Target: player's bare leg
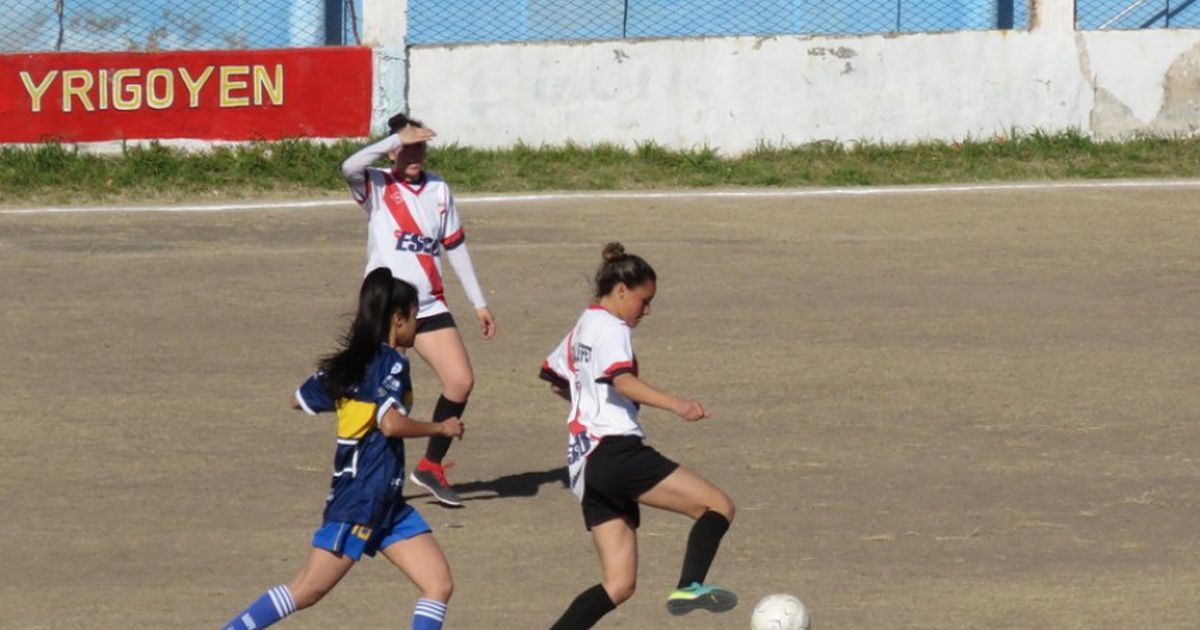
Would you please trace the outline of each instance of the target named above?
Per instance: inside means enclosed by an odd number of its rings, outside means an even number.
[[[431,533],[424,533],[409,539],[394,543],[383,549],[382,553],[414,583],[421,592],[421,597],[416,604],[413,621],[413,628],[440,628],[445,618],[447,604],[453,592],[453,584],[449,565],[441,548]]]
[[[312,606],[333,588],[355,563],[353,559],[318,548],[313,547],[309,557],[299,572],[289,583],[273,586],[221,627],[225,630],[262,630],[271,626],[300,610]]]
[[[442,385],[442,393],[435,407],[432,420],[438,422],[453,418],[460,418],[474,384],[473,371],[467,351],[457,328],[449,327],[417,334],[413,348],[437,375]],[[429,438],[425,456],[409,476],[412,481],[430,491],[438,501],[444,504],[457,507],[462,505],[461,498],[454,492],[445,476],[442,461],[451,444],[451,438],[439,436]]]
[[[309,558],[299,572],[287,585],[298,610],[312,606],[331,590],[348,572],[353,566],[355,561],[348,557],[319,548],[310,548]]]
[[[710,482],[683,466],[679,466],[668,476],[649,490],[638,497],[638,502],[645,505],[686,515],[693,519],[698,519],[706,512],[711,510],[721,514],[729,521],[733,520],[735,508],[731,498]]]
[[[631,527],[626,520],[617,518],[592,527],[593,541],[599,557],[603,576],[602,583],[614,605],[618,605],[632,597],[636,589],[638,563],[636,530]]]
[[[737,596],[730,591],[704,582],[717,551],[721,539],[731,523],[735,511],[732,500],[717,487],[681,465],[666,478],[638,498],[640,504],[684,514],[696,520],[690,533],[678,587],[668,598],[667,607],[670,614],[679,615],[701,608],[715,612],[722,612],[732,609],[737,603]]]
[[[638,564],[636,531],[623,519],[614,519],[592,527],[593,540],[599,557],[602,571],[602,582],[580,593],[550,630],[577,630],[581,628],[590,628],[606,614],[633,595],[636,589],[637,568]]]

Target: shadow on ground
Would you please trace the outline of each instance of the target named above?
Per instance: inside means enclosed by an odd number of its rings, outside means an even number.
[[[556,484],[564,489],[569,487],[567,468],[563,466],[542,471],[534,471],[505,475],[486,481],[474,481],[453,485],[454,489],[462,496],[464,501],[475,501],[514,497],[531,497],[537,495],[541,486],[545,484]],[[429,492],[405,497],[410,500],[432,497]]]

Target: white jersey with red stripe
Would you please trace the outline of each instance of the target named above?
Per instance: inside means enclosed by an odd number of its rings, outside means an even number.
[[[569,438],[567,458],[572,490],[582,500],[584,471],[587,458],[604,437],[620,435],[646,436],[637,418],[639,406],[633,401],[619,393],[613,385],[613,378],[624,373],[638,374],[637,358],[632,348],[632,332],[626,323],[599,305],[591,305],[580,317],[573,329],[545,360],[542,366],[541,377],[570,390],[571,408],[568,418]]]
[[[413,284],[418,290],[420,298],[418,316],[422,318],[447,312],[440,253],[442,248],[449,250],[461,245],[465,239],[459,215],[447,182],[435,175],[426,172],[423,182],[414,185],[397,176],[393,171],[377,168],[366,168],[365,196],[353,191],[355,199],[368,214],[368,236],[366,274],[377,267],[388,267],[394,276]]]

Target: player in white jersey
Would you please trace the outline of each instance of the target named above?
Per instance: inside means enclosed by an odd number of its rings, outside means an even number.
[[[591,531],[602,569],[602,582],[580,593],[550,630],[575,630],[592,627],[599,619],[633,595],[637,571],[636,530],[640,523],[640,504],[684,514],[696,520],[690,532],[678,588],[668,596],[667,610],[677,616],[701,608],[716,612],[728,611],[737,604],[736,594],[704,581],[721,541],[734,515],[733,501],[719,488],[643,443],[644,432],[637,418],[641,404],[672,411],[686,421],[695,422],[709,416],[700,401],[684,399],[657,389],[640,379],[637,359],[632,347],[632,331],[648,313],[658,285],[655,271],[640,257],[626,253],[619,243],[608,243],[603,252],[604,262],[596,273],[596,303],[587,308],[572,330],[542,364],[541,377],[550,382],[553,391],[571,403],[567,460],[572,489],[580,501],[586,527]]]
[[[461,417],[475,380],[467,351],[447,306],[443,289],[441,254],[443,250],[475,310],[485,341],[495,337],[496,323],[486,304],[467,249],[463,227],[447,182],[422,168],[428,141],[436,135],[422,124],[400,113],[389,120],[390,136],[362,149],[344,161],[341,168],[355,200],[368,214],[368,257],[366,272],[378,267],[388,267],[394,275],[416,286],[420,294],[417,335],[414,348],[439,377],[443,389],[431,415],[434,422]],[[452,441],[447,437],[430,437],[425,454],[409,476],[412,481],[430,491],[444,505],[462,506],[461,499],[447,481],[442,463]],[[395,164],[391,169],[376,168],[371,165],[385,156]]]

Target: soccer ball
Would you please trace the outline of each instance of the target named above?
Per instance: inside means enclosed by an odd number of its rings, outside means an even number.
[[[774,594],[766,596],[759,601],[752,612],[751,625],[751,630],[810,630],[810,618],[806,607],[800,599],[794,596],[786,594]]]

